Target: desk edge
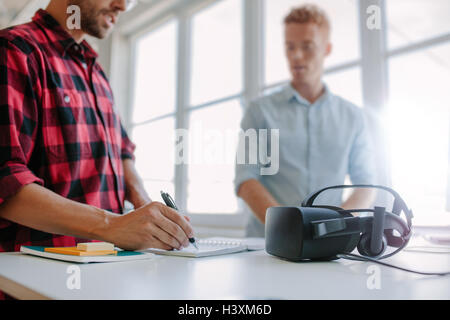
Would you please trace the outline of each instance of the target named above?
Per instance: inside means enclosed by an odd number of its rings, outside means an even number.
[[[51,300],[51,298],[47,297],[16,282],[6,278],[0,275],[0,290],[16,299],[25,300]]]

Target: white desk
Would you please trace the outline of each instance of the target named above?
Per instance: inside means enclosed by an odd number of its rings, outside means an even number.
[[[69,276],[66,269],[73,264],[13,253],[0,253],[0,289],[19,298],[84,299],[327,299],[450,299],[450,276],[424,276],[405,272],[370,263],[344,260],[329,262],[306,262],[296,263],[285,261],[269,255],[264,251],[258,251],[195,259],[191,258],[158,256],[151,260],[98,264],[79,265],[81,272],[81,289],[67,289],[66,282]],[[397,255],[384,261],[405,267],[425,271],[450,271],[450,254],[431,254],[408,252],[403,251]],[[371,274],[366,273],[370,265],[380,266],[380,289],[368,289],[367,282]]]

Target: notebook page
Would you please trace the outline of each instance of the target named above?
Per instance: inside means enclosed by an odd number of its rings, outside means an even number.
[[[218,240],[210,239],[198,239],[197,242],[198,250],[191,244],[186,248],[179,250],[166,250],[151,248],[145,251],[163,255],[181,256],[190,257],[202,257],[225,254],[243,251],[247,250],[247,246],[241,242],[237,241]]]

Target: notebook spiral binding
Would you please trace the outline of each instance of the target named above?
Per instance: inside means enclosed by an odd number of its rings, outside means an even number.
[[[238,246],[242,245],[242,243],[238,241],[217,240],[211,240],[203,239],[199,239],[197,242],[200,244],[204,245],[217,246]]]

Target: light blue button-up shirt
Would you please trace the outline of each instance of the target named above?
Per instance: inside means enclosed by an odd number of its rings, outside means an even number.
[[[363,110],[342,98],[332,94],[326,86],[324,93],[313,105],[305,99],[289,84],[279,88],[272,93],[251,103],[247,109],[241,123],[241,128],[244,132],[249,129],[279,129],[279,171],[273,175],[261,175],[261,164],[236,164],[235,177],[235,189],[236,193],[242,183],[250,179],[258,179],[280,204],[286,206],[299,206],[302,200],[311,193],[327,186],[343,184],[348,173],[352,184],[375,184],[374,167],[371,144]],[[315,204],[341,205],[342,201],[342,191],[332,190],[324,193],[316,200]],[[251,213],[247,228],[247,236],[264,236],[264,225]],[[244,148],[248,152],[249,145],[248,140]],[[268,151],[273,145],[269,144]],[[270,143],[270,133],[268,139]],[[245,142],[240,140],[240,144]]]

